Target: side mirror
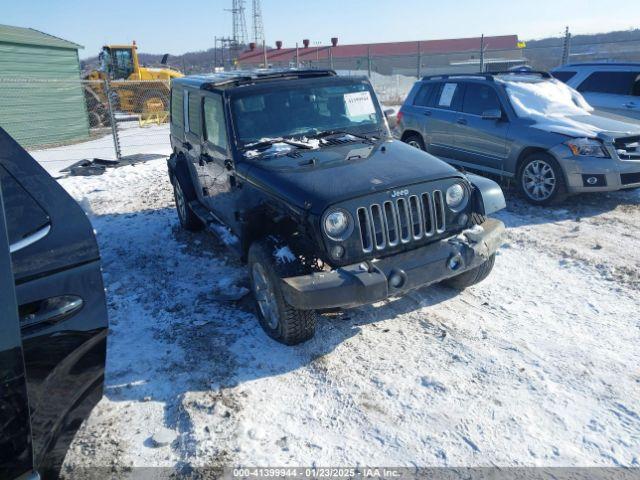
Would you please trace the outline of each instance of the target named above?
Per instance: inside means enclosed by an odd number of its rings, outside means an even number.
[[[396,127],[398,123],[397,120],[396,111],[393,109],[387,109],[383,112],[387,120],[390,129],[392,129]]]
[[[486,120],[498,120],[502,119],[502,111],[499,109],[489,109],[491,110],[486,110],[482,112],[482,118]]]

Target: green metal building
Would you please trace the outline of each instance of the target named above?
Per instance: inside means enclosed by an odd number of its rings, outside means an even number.
[[[0,125],[20,143],[27,147],[36,147],[83,140],[89,137],[89,120],[81,81],[78,51],[83,46],[28,28],[0,25]]]

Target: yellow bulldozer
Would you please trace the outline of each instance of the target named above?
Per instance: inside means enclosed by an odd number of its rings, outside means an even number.
[[[108,102],[104,80],[108,78],[111,94],[111,100],[113,108],[120,112],[143,116],[156,115],[168,112],[170,84],[171,79],[184,76],[181,72],[166,65],[168,54],[164,55],[159,66],[149,67],[140,65],[135,41],[130,45],[112,45],[104,46],[99,56],[100,67],[84,76],[84,79],[90,81],[85,83],[85,93],[91,126],[93,127],[109,125]]]

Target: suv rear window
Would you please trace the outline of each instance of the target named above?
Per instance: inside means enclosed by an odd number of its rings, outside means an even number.
[[[435,101],[430,102],[431,106],[439,108],[454,110],[459,109],[461,93],[462,89],[460,84],[453,82],[447,82],[439,84],[439,90],[433,97]]]
[[[474,83],[467,83],[464,96],[462,112],[477,115],[482,115],[484,111],[493,110],[501,110],[501,105],[496,93],[489,85]]]
[[[425,106],[423,107],[429,106],[429,101],[433,93],[436,88],[437,84],[432,83],[428,83],[421,86],[414,100],[414,105],[417,106]]]
[[[640,95],[640,71],[601,71],[594,72],[585,79],[577,89],[581,92],[604,93],[623,95]]]
[[[6,215],[6,220],[9,238],[9,243],[13,244],[38,231],[49,223],[49,217],[36,201],[31,196],[15,179],[7,170],[0,166],[0,182]]]
[[[196,135],[201,135],[201,103],[202,99],[201,96],[194,92],[189,92],[188,99],[188,131]]]
[[[184,111],[183,96],[183,92],[181,88],[173,88],[171,92],[171,123],[178,126],[182,127],[184,124]]]
[[[561,81],[566,83],[568,81],[576,75],[578,73],[575,71],[558,71],[556,72],[551,72],[552,76]]]

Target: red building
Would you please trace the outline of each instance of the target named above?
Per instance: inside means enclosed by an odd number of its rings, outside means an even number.
[[[470,70],[477,71],[479,67],[481,46],[483,43],[485,65],[502,64],[510,65],[524,63],[522,52],[518,47],[518,35],[494,36],[455,39],[340,45],[335,38],[332,45],[311,45],[306,39],[299,48],[291,47],[283,49],[282,42],[276,42],[276,48],[266,50],[267,64],[273,67],[282,67],[299,65],[309,67],[332,67],[338,70],[369,70],[384,74],[398,74],[416,75],[419,65],[421,73],[441,73],[434,70],[446,69],[456,71]],[[240,68],[252,68],[264,66],[265,53],[262,48],[252,45],[250,49],[242,53],[237,60]]]

